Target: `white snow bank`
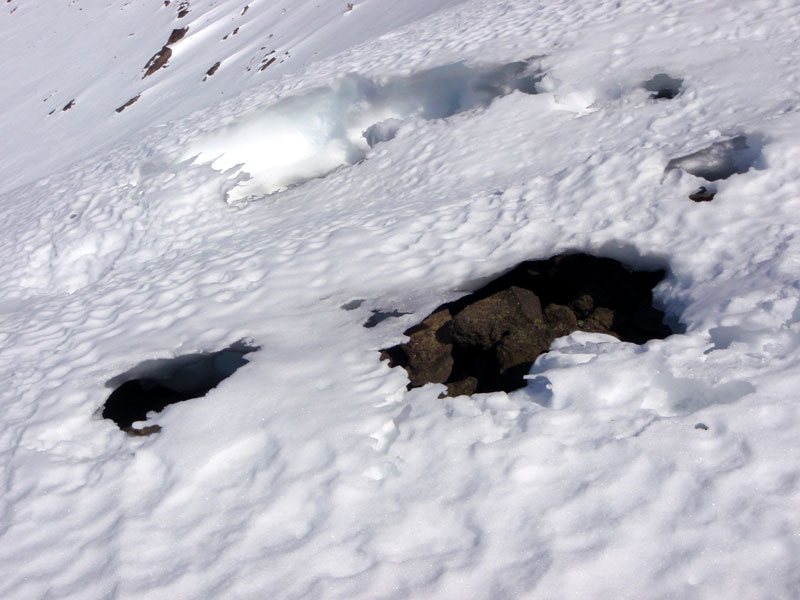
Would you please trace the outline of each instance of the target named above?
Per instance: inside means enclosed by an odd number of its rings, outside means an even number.
[[[340,166],[354,164],[364,158],[370,147],[393,138],[403,126],[412,129],[419,126],[419,120],[440,119],[488,105],[492,100],[516,90],[535,94],[539,73],[529,62],[521,61],[493,67],[473,68],[460,63],[430,69],[405,78],[381,82],[350,74],[331,87],[318,89],[300,96],[290,97],[242,118],[193,142],[184,157],[212,163],[215,169],[226,171],[236,167],[242,170],[239,185],[228,194],[229,201],[271,193],[328,173]]]

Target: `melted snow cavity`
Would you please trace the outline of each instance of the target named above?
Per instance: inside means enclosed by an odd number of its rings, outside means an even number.
[[[204,396],[248,362],[243,356],[259,349],[240,342],[223,350],[209,353],[186,355],[170,359],[159,359],[147,361],[110,380],[106,385],[115,389],[104,404],[102,417],[113,420],[122,430],[133,435],[147,435],[159,431],[160,427],[156,425],[134,426],[137,422],[146,421],[150,412],[159,413],[168,405]]]
[[[753,135],[748,136],[740,135],[726,139],[722,139],[693,153],[671,159],[666,166],[666,173],[677,168],[708,181],[715,181],[729,178],[735,174],[742,174],[753,168],[761,169],[765,167],[761,158],[761,152],[763,144],[759,136]]]
[[[239,186],[226,194],[229,202],[276,192],[311,179],[321,177],[342,166],[352,165],[364,159],[371,147],[391,139],[405,131],[412,131],[427,120],[448,118],[456,114],[488,106],[494,99],[516,91],[535,95],[540,73],[530,60],[487,67],[472,67],[459,63],[442,66],[394,80],[380,81],[352,74],[329,87],[322,87],[302,95],[287,98],[242,118],[195,141],[185,155],[200,162],[210,162],[215,169],[239,171]]]
[[[578,331],[602,334],[627,342],[642,344],[652,339],[664,339],[673,332],[664,322],[665,313],[653,307],[652,289],[665,277],[665,271],[636,271],[615,260],[582,254],[566,254],[546,260],[524,262],[468,296],[438,307],[420,323],[404,332],[410,341],[383,350],[382,355],[392,367],[402,366],[410,377],[409,389],[431,383],[445,383],[449,396],[468,395],[478,392],[514,391],[527,385],[525,379],[537,357],[545,353],[556,338]]]
[[[675,78],[665,73],[658,73],[643,83],[644,90],[652,92],[651,98],[656,100],[665,99],[669,100],[674,98],[682,91],[683,80],[679,78]]]

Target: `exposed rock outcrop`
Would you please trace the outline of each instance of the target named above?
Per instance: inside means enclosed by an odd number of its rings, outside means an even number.
[[[441,306],[419,324],[405,331],[410,341],[382,350],[382,358],[389,360],[390,366],[402,366],[409,374],[409,388],[419,387],[427,383],[445,383],[451,396],[501,390],[510,391],[524,386],[524,376],[539,355],[546,352],[554,339],[578,330],[608,334],[621,340],[640,344],[650,339],[666,337],[673,332],[663,323],[664,313],[652,307],[652,289],[664,276],[664,271],[636,272],[615,260],[580,254],[558,256],[548,260],[525,262],[468,296]]]

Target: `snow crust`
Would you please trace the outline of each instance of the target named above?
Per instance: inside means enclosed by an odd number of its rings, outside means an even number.
[[[0,166],[0,406],[0,598],[795,598],[800,587],[800,468],[795,454],[800,427],[800,261],[799,12],[795,0],[675,2],[384,1],[271,3],[192,0],[187,17],[176,19],[176,3],[10,2],[2,5],[3,51],[20,59],[2,63]],[[638,346],[583,332],[559,339],[532,367],[528,386],[520,391],[440,399],[440,384],[406,391],[406,373],[380,362],[377,350],[404,340],[402,332],[432,310],[523,260],[545,258],[571,249],[670,271],[655,300],[686,333]],[[260,347],[236,373],[201,398],[169,406],[152,420],[164,428],[150,438],[131,438],[99,414],[114,378],[147,361],[217,351],[239,340]],[[731,139],[758,140],[752,163],[717,181],[713,202],[693,203],[686,196],[706,181],[691,172],[737,150]],[[482,95],[473,82],[532,56],[543,75],[534,95],[513,88],[513,74]],[[142,80],[143,66],[176,27],[188,26],[167,67]],[[673,100],[653,100],[641,84],[660,72],[684,81]],[[365,329],[372,312],[403,313]],[[273,47],[284,60],[257,70]],[[114,110],[141,91],[141,99],[118,114]],[[219,60],[219,71],[203,83],[205,71]]]

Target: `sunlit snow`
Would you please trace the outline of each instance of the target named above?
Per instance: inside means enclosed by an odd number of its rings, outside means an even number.
[[[227,195],[230,201],[271,193],[310,179],[323,176],[340,166],[354,164],[363,159],[371,146],[392,138],[405,123],[412,127],[417,120],[440,119],[488,105],[492,100],[516,90],[534,94],[539,75],[529,62],[520,61],[497,67],[471,68],[461,64],[447,65],[386,82],[378,82],[355,75],[347,75],[331,87],[321,88],[300,96],[286,98],[271,106],[258,110],[194,142],[184,156],[200,162],[210,162],[215,169],[226,171],[239,166],[244,173],[243,181]]]
[[[800,103],[800,14],[796,0],[722,1],[355,0],[350,2],[195,0],[103,2],[0,2],[0,107],[0,598],[17,600],[300,599],[796,599],[800,588],[800,472],[796,452],[800,431]],[[534,363],[522,389],[442,398],[443,384],[408,389],[408,374],[381,361],[380,349],[408,342],[404,333],[440,306],[473,292],[515,265],[566,253],[614,258],[637,270],[667,269],[651,301],[678,334],[636,345],[595,333],[576,332],[556,339]],[[161,426],[149,436],[129,435],[102,414],[112,389],[129,379],[170,380],[194,397],[143,415],[137,426]],[[145,66],[177,29],[187,28],[164,67],[143,78]],[[260,350],[217,366],[210,357],[241,340]],[[702,185],[715,193],[708,202],[689,199]]]

